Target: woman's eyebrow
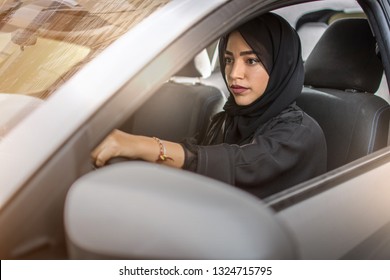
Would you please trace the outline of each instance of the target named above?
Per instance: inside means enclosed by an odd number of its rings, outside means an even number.
[[[257,55],[255,51],[251,50],[247,50],[249,51],[244,51],[240,52],[240,56],[250,55],[254,54]],[[227,55],[233,56],[233,52],[226,50],[225,53]]]
[[[256,52],[252,50],[247,50],[249,51],[244,51],[240,52],[240,56],[251,55],[253,54],[256,55]]]

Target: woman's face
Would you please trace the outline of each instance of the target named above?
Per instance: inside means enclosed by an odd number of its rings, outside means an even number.
[[[268,84],[269,76],[264,67],[256,55],[243,38],[239,32],[232,32],[229,37],[225,53],[225,76],[229,89],[233,96],[237,105],[249,105],[261,96],[262,96]]]

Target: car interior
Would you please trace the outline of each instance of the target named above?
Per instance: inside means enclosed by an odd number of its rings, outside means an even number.
[[[182,69],[163,85],[153,97],[146,101],[144,105],[134,113],[130,119],[124,123],[120,129],[127,132],[140,135],[153,136],[172,141],[182,141],[186,138],[191,137],[195,137],[198,133],[200,138],[205,134],[210,120],[213,115],[222,109],[225,99],[224,93],[215,86],[205,84],[201,81],[211,75],[211,66],[209,57],[206,51],[202,51]]]
[[[328,154],[328,171],[334,169],[373,152],[387,146],[389,130],[390,114],[390,106],[384,99],[376,95],[383,76],[383,69],[376,46],[376,42],[366,18],[352,16],[341,16],[345,13],[327,11],[329,17],[338,18],[332,20],[333,24],[329,25],[319,22],[321,30],[324,25],[328,26],[319,40],[305,60],[305,85],[297,104],[318,122],[326,135]],[[120,129],[130,133],[151,136],[156,136],[166,140],[181,141],[187,137],[203,136],[212,115],[221,110],[226,98],[226,92],[220,90],[224,85],[219,80],[217,85],[205,82],[210,75],[202,75],[197,68],[195,61],[200,59],[201,54],[176,75],[190,78],[181,80],[174,77],[162,86],[160,90],[141,107]],[[303,23],[297,21],[301,31],[307,23],[312,28],[312,22]],[[211,66],[207,56],[203,56],[204,65]],[[162,100],[167,101],[171,106],[160,106]],[[214,71],[213,75],[221,75],[219,71]],[[179,106],[173,106],[176,102]],[[344,73],[349,73],[347,77]]]
[[[379,58],[376,52],[376,43],[366,19],[349,18],[351,19],[341,19],[332,24],[324,33],[305,62],[305,87],[297,102],[299,106],[315,119],[323,129],[327,141],[328,155],[328,171],[387,146],[388,129],[390,118],[390,108],[388,103],[381,98],[374,95],[378,88],[383,74],[383,69]],[[343,74],[348,72],[348,76]]]
[[[99,208],[92,207],[80,217],[81,207],[93,197],[97,204],[104,202],[104,198],[96,195],[97,182],[109,178],[115,181],[118,188],[116,201],[121,206],[115,206],[118,211],[124,211],[129,200],[124,201],[119,197],[130,196],[124,193],[124,176],[133,182],[151,171],[159,173],[160,169],[138,164],[124,171],[128,166],[118,164],[117,168],[108,167],[95,176],[86,175],[75,182],[68,195],[65,213],[65,221],[70,257],[75,258],[201,258],[206,256],[210,258],[239,254],[235,248],[225,248],[236,236],[225,231],[224,224],[228,220],[226,216],[218,218],[222,226],[217,230],[212,227],[215,212],[209,208],[208,202],[201,202],[207,197],[213,197],[220,191],[212,187],[219,184],[215,181],[203,190],[201,184],[195,186],[194,181],[186,181],[194,176],[198,182],[207,178],[198,178],[196,174],[185,174],[163,169],[170,175],[161,174],[160,181],[173,180],[198,189],[199,198],[191,190],[176,192],[172,183],[163,188],[156,186],[155,182],[144,180],[135,183],[130,203],[152,209],[150,213],[126,214],[126,220],[134,223],[134,229],[123,226],[115,241],[107,247],[103,238],[111,232],[93,220]],[[301,37],[308,33],[302,31],[307,23],[309,29],[316,30],[318,26],[322,31],[317,44],[307,47],[310,53],[304,56],[305,62],[305,84],[297,103],[302,108],[320,124],[326,137],[328,154],[328,171],[335,169],[371,153],[388,145],[390,114],[390,104],[376,93],[383,79],[383,70],[375,39],[367,20],[363,17],[344,17],[330,22],[299,22]],[[220,74],[217,66],[204,74],[198,68],[199,56],[168,81],[120,128],[126,132],[160,137],[167,140],[180,141],[185,138],[203,134],[212,115],[221,110],[227,95],[223,88],[223,80],[215,78]],[[245,247],[246,253],[242,258],[294,258],[299,257],[294,244],[284,229],[276,229],[274,225],[254,225],[250,232],[256,234],[276,237],[260,243],[262,253]],[[157,215],[166,224],[172,224],[176,218],[184,222],[182,226],[175,226],[178,232],[174,233],[168,228],[155,223]],[[208,227],[210,231],[203,232],[192,229],[193,221],[201,218],[197,216],[193,218],[194,212],[204,216],[200,226]],[[103,211],[98,214],[104,220],[120,219],[120,224],[126,222],[111,213],[114,211]],[[225,235],[224,244],[216,243],[212,236],[221,229]],[[89,240],[89,232],[91,228],[100,232],[93,241]],[[207,215],[198,208],[194,211],[193,205],[204,205],[207,210]],[[250,215],[251,210],[242,205],[242,215]],[[203,56],[206,65],[210,66],[213,59]],[[186,226],[199,234],[200,238],[195,238],[192,231],[185,231]],[[228,213],[235,207],[232,203],[225,209]],[[162,100],[167,101],[172,106],[161,106]],[[258,242],[254,236],[248,236],[248,241]],[[269,232],[260,232],[265,228],[270,228]],[[138,227],[144,228],[142,232],[136,231]],[[111,172],[118,172],[117,177],[113,176]],[[246,194],[236,193],[237,198]],[[257,200],[256,207],[263,207]],[[280,249],[280,244],[284,244],[285,250]],[[188,199],[190,195],[195,195],[195,199]],[[166,250],[165,244],[170,247],[171,251]],[[132,250],[122,249],[128,245]],[[151,189],[146,190],[142,189],[144,185]],[[248,225],[241,225],[245,231]],[[144,242],[151,242],[152,248]],[[329,10],[326,15],[330,18]],[[106,190],[102,187],[102,194]]]

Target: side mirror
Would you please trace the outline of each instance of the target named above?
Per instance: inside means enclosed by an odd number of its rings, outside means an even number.
[[[135,161],[116,164],[99,169],[84,176],[74,183],[66,197],[64,218],[70,258],[77,259],[231,259],[294,259],[298,257],[291,236],[271,210],[264,206],[261,200],[239,189],[223,183],[194,173],[149,163]]]

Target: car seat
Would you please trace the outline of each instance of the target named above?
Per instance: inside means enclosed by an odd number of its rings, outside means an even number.
[[[303,15],[298,19],[295,27],[301,40],[302,52],[302,57],[305,62],[310,53],[313,49],[315,45],[328,27],[329,23],[329,20],[334,14],[342,12],[330,9],[324,9],[313,12],[307,13]]]
[[[326,138],[328,154],[328,170],[331,170],[375,151],[387,145],[390,115],[390,105],[381,98],[372,94],[378,89],[383,73],[383,68],[376,52],[376,43],[367,20],[352,18],[338,20],[329,26],[305,62],[305,86],[301,95],[297,100],[297,104],[317,121],[322,128]]]
[[[358,11],[354,12],[350,11],[346,12],[347,11],[328,9],[325,9],[307,13],[301,16],[297,21],[295,27],[301,40],[302,50],[302,57],[305,62],[310,53],[313,49],[316,44],[330,24],[337,20],[345,18],[366,18],[365,13]]]
[[[302,59],[305,61],[313,49],[315,45],[328,27],[329,26],[325,23],[321,22],[310,22],[301,26],[297,31],[301,41],[302,51]]]
[[[225,100],[223,93],[216,87],[203,83],[203,79],[207,78],[211,72],[210,61],[208,57],[207,52],[203,51],[198,55],[166,83],[146,102],[133,115],[121,128],[122,130],[136,134],[148,136],[155,136],[165,140],[174,141],[178,142],[188,137],[193,137],[197,135],[201,138],[206,132],[209,121],[214,114],[221,110]]]

